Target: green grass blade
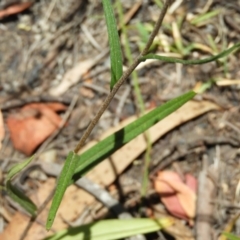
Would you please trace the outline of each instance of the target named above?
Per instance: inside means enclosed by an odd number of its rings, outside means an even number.
[[[145,24],[143,24],[139,22],[137,22],[137,26],[136,24],[139,34],[140,34],[140,38],[142,42],[146,44],[148,40],[149,34],[149,33],[144,25]]]
[[[119,80],[123,73],[123,69],[122,56],[121,47],[119,38],[117,25],[116,23],[114,14],[113,9],[111,5],[111,1],[109,0],[102,0],[103,4],[104,12],[106,20],[110,49],[111,70],[111,80],[110,87],[111,91],[112,89],[118,80]]]
[[[49,212],[46,225],[46,229],[49,230],[51,227],[55,218],[57,211],[62,200],[64,194],[68,186],[76,167],[77,157],[75,156],[77,156],[74,152],[70,152],[68,155],[60,175],[57,184],[57,186],[53,199]]]
[[[161,9],[162,9],[163,5],[162,1],[160,0],[154,0],[155,4]]]
[[[203,64],[214,61],[221,58],[226,56],[230,54],[231,52],[240,47],[240,43],[238,43],[236,44],[230,48],[222,52],[221,53],[214,56],[199,60],[184,60],[176,58],[166,57],[154,54],[148,54],[140,58],[142,59],[139,60],[144,61],[148,59],[155,59],[170,63],[179,63],[187,65]]]
[[[34,156],[34,155],[29,158],[25,160],[24,161],[17,164],[10,168],[10,170],[8,172],[7,177],[7,181],[11,179],[19,172],[23,169],[33,160]]]
[[[64,230],[52,236],[46,238],[45,240],[83,240],[87,239],[96,240],[109,240],[126,238],[132,236],[139,234],[143,234],[153,232],[168,227],[172,224],[171,220],[167,218],[159,219],[153,220],[155,219],[149,219],[126,219],[125,220],[121,219],[104,220],[89,224]]]
[[[211,11],[203,14],[196,17],[190,21],[191,24],[196,25],[200,24],[205,21],[211,19],[211,18],[216,16],[222,11],[218,10],[213,10],[215,11]]]
[[[78,156],[79,160],[77,164],[76,170],[72,182],[75,181],[96,165],[109,156],[114,152],[133,139],[167,116],[175,111],[188,101],[194,97],[196,93],[192,91],[187,93],[168,102],[146,114],[124,128],[121,129],[115,133],[106,138],[85,152],[80,156]]]
[[[230,233],[225,232],[225,233],[222,234],[228,238],[226,239],[233,240],[240,240],[240,237],[237,236]]]
[[[16,202],[22,207],[29,213],[33,216],[35,216],[37,208],[35,204],[23,193],[18,189],[12,185],[10,181],[7,181],[6,186],[7,194]]]

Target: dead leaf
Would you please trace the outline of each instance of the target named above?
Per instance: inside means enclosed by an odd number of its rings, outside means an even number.
[[[93,91],[92,90],[85,87],[81,87],[79,91],[81,95],[82,96],[90,99],[94,98],[95,95]]]
[[[49,103],[45,104],[39,103],[32,103],[34,104],[29,104],[20,109],[17,113],[10,115],[7,119],[7,124],[10,131],[10,136],[14,146],[16,149],[26,154],[27,155],[31,155],[36,148],[38,146],[49,136],[58,128],[62,120],[56,113],[58,111],[63,111],[67,107],[59,103]]]
[[[84,74],[88,71],[101,60],[103,56],[104,56],[108,53],[108,49],[106,50],[105,50],[97,56],[93,58],[91,58],[87,60],[78,62],[73,68],[66,72],[61,81],[59,85],[52,87],[49,92],[51,96],[59,96],[65,92],[72,86],[78,82]]]
[[[0,150],[2,146],[2,141],[5,135],[4,125],[3,118],[1,110],[0,111]]]
[[[221,78],[223,79],[218,79],[218,81],[216,81],[216,85],[219,86],[229,86],[236,85],[240,85],[240,80],[238,79],[231,79]]]
[[[184,183],[178,174],[174,172],[170,171],[160,171],[157,175],[156,179],[154,182],[154,188],[160,195],[161,200],[164,204],[170,213],[176,216],[187,220],[195,218],[196,198],[196,193],[197,183],[196,179],[192,176],[190,174],[186,175],[186,183]]]
[[[0,11],[0,19],[1,19],[8,16],[16,14],[22,12],[27,9],[32,5],[32,2],[26,2],[22,3],[14,4],[8,7],[7,8]]]

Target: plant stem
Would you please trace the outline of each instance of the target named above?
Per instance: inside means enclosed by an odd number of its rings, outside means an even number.
[[[128,63],[131,64],[133,63],[133,59],[131,51],[129,42],[127,36],[127,31],[125,23],[124,25],[123,12],[122,5],[120,1],[121,0],[117,0],[117,6],[120,24],[121,26],[124,45],[124,48],[125,54],[128,60]],[[144,196],[146,192],[148,184],[148,171],[151,158],[150,157],[151,149],[151,145],[150,136],[147,130],[145,133],[144,131],[144,136],[146,143],[147,146],[145,154],[144,165],[143,183],[142,185],[141,192],[142,196]],[[135,94],[136,98],[136,104],[139,109],[140,114],[143,115],[145,110],[144,102],[143,99],[139,85],[138,76],[136,71],[134,70],[132,74],[133,84]]]
[[[168,7],[170,4],[170,0],[166,0],[162,10],[152,32],[144,49],[141,54],[137,57],[127,70],[122,76],[119,80],[114,86],[112,90],[106,98],[103,103],[99,110],[95,116],[90,123],[74,150],[75,153],[78,153],[80,149],[84,146],[85,142],[91,133],[93,129],[98,122],[100,118],[109,105],[111,101],[121,86],[139,64],[141,62],[140,58],[147,53],[149,49],[152,44],[154,39],[158,32],[160,27],[161,27],[163,19],[167,11]]]
[[[144,49],[141,54],[144,55],[146,55],[153,42],[156,35],[157,35],[160,28],[162,24],[164,17],[165,16],[169,5],[170,5],[171,1],[172,0],[166,0],[159,16],[159,17],[149,38]]]

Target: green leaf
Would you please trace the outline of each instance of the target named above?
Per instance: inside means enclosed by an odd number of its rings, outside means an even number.
[[[80,156],[78,156],[79,161],[77,163],[77,167],[75,171],[74,178],[71,182],[75,181],[100,162],[109,156],[114,152],[133,139],[167,116],[175,111],[188,101],[194,97],[196,93],[192,91],[187,93],[168,102],[146,114],[135,121],[106,138],[91,148],[86,151]]]
[[[49,230],[51,227],[53,223],[58,209],[64,194],[68,186],[76,167],[76,163],[78,159],[76,154],[72,151],[68,154],[68,155],[60,175],[58,179],[56,190],[54,195],[53,199],[49,212],[46,225],[46,229]]]
[[[22,192],[17,188],[12,185],[10,181],[7,181],[6,184],[6,189],[9,196],[16,202],[21,206],[29,213],[33,216],[35,216],[37,208],[35,204]]]
[[[45,240],[83,240],[87,239],[96,240],[107,240],[120,239],[132,236],[139,234],[143,234],[152,232],[157,231],[163,228],[169,227],[172,223],[171,219],[166,218],[160,219],[149,219],[122,219],[104,220],[85,225],[78,227],[76,227],[61,231],[52,236],[46,238]]]
[[[102,0],[103,4],[104,12],[106,20],[110,49],[111,70],[111,80],[110,87],[111,91],[112,89],[118,80],[119,80],[123,73],[123,69],[122,56],[121,47],[119,38],[117,25],[115,19],[113,9],[111,5],[111,1],[109,0]]]
[[[10,170],[8,172],[7,177],[7,181],[11,179],[19,172],[23,169],[33,160],[34,156],[34,155],[29,158],[20,163],[17,164],[10,168]]]
[[[154,0],[155,4],[161,9],[162,9],[163,5],[162,1],[160,0]]]
[[[213,10],[215,11],[211,11],[203,14],[196,17],[190,21],[192,25],[193,24],[196,25],[200,24],[205,21],[211,19],[211,18],[216,16],[222,11],[218,10]]]
[[[146,28],[145,25],[139,22],[138,21],[136,25],[141,38],[141,40],[143,43],[147,43],[148,39],[149,33]]]
[[[188,101],[194,97],[196,93],[192,91],[187,93],[168,102],[146,114],[124,128],[121,129],[103,140],[85,152],[80,156],[74,153],[75,152],[70,152],[65,163],[62,171],[59,177],[56,190],[51,207],[49,211],[48,217],[46,225],[46,229],[50,229],[53,223],[57,211],[60,204],[65,191],[68,185],[72,183],[78,179],[89,170],[114,152],[125,144],[133,139],[170,114],[175,111]]]
[[[225,236],[230,240],[240,240],[240,237],[237,236],[230,233],[229,233],[226,232],[222,234]]]
[[[179,58],[166,57],[154,54],[148,54],[140,58],[141,61],[144,61],[148,59],[157,59],[165,62],[174,63],[179,63],[187,65],[203,64],[214,61],[221,58],[226,56],[230,54],[231,52],[240,47],[240,43],[238,43],[236,44],[230,48],[224,51],[217,55],[203,59],[199,60],[187,60],[177,59]]]

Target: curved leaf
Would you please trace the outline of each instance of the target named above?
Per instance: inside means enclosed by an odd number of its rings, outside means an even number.
[[[154,54],[148,54],[140,58],[141,61],[144,61],[148,59],[155,59],[170,63],[179,63],[187,65],[205,64],[206,63],[211,62],[226,56],[230,54],[231,52],[240,47],[240,43],[238,43],[226,50],[217,55],[203,59],[197,60],[184,60],[176,58],[162,56]]]
[[[29,213],[33,216],[35,216],[37,208],[35,204],[22,192],[17,188],[12,185],[10,181],[7,181],[6,185],[6,189],[9,196],[16,202],[21,206]]]
[[[87,239],[96,240],[109,240],[126,238],[134,235],[148,233],[156,231],[169,226],[173,223],[170,219],[166,218],[160,219],[149,219],[122,219],[104,220],[89,224],[78,227],[71,228],[57,233],[56,234],[45,239],[46,240],[83,240]]]
[[[24,161],[17,164],[16,164],[9,169],[7,176],[7,180],[8,180],[12,179],[15,175],[23,169],[33,160],[34,156],[34,155],[29,158],[25,160]]]

